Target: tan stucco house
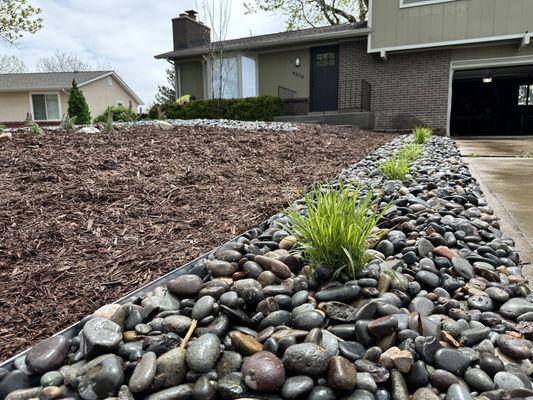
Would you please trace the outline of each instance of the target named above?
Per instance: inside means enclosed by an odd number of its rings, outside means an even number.
[[[533,134],[533,47],[530,43],[533,32],[533,0],[368,0],[368,20],[362,23],[323,27],[230,40],[219,43],[211,42],[209,28],[197,20],[195,12],[186,12],[173,20],[173,50],[155,57],[173,62],[177,73],[177,94],[193,94],[199,98],[210,98],[221,81],[225,80],[224,97],[240,97],[264,95],[280,96],[284,102],[285,119],[348,123],[383,130],[407,129],[416,124],[425,124],[453,135],[510,134],[514,135]],[[223,48],[223,61],[212,56]],[[222,61],[224,68],[217,67]]]
[[[103,113],[108,106],[119,105],[130,107],[135,113],[143,102],[119,76],[113,71],[86,71],[84,72],[31,73],[5,74],[0,74],[0,123],[15,124],[25,121],[28,115],[35,121],[41,123],[57,123],[68,110],[68,93],[74,79],[86,98],[93,118]]]

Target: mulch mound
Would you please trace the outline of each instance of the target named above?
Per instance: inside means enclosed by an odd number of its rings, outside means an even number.
[[[198,256],[261,222],[299,196],[316,181],[329,179],[393,136],[348,128],[325,126],[306,126],[294,133],[264,131],[260,132],[199,127],[191,128],[183,127],[165,131],[150,127],[139,127],[95,135],[83,135],[70,132],[50,132],[36,138],[22,132],[14,134],[14,139],[0,142],[0,359],[5,359],[75,322],[104,304],[112,302],[138,287]]]

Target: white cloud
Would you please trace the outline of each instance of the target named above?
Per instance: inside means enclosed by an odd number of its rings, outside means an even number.
[[[68,52],[75,52],[85,59],[94,63],[98,61],[108,63],[113,66],[138,95],[148,104],[153,101],[158,84],[166,82],[165,70],[167,63],[162,60],[155,60],[153,55],[172,50],[171,19],[183,11],[196,8],[197,0],[180,0],[176,1],[162,0],[33,0],[33,4],[43,9],[44,28],[34,35],[26,35],[19,44],[15,46],[0,42],[0,54],[13,54],[23,59],[30,71],[34,69],[39,58],[50,55],[57,49]],[[241,0],[233,0],[228,39],[232,38],[276,32],[283,30],[285,22],[277,15],[268,15],[264,13],[247,15]]]

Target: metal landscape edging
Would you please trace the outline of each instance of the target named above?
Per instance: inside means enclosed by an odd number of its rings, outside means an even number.
[[[248,234],[253,228],[251,228],[243,233],[216,247],[210,251],[201,255],[193,260],[171,271],[160,277],[133,291],[128,293],[116,301],[110,304],[125,304],[133,297],[141,296],[165,284],[169,281],[177,277],[185,274],[189,272],[197,262],[207,259],[210,255],[218,249],[228,244],[236,241]],[[11,372],[15,368],[14,365],[15,360],[25,355],[30,351],[32,347],[30,347],[25,350],[14,355],[8,359],[0,363],[0,368],[4,368]],[[75,337],[79,332],[80,320],[66,328],[51,336],[63,335],[71,339]],[[259,223],[257,227],[261,226],[264,223]]]

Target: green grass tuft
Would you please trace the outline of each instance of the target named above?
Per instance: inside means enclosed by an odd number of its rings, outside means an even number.
[[[400,151],[394,154],[382,164],[380,165],[380,169],[389,180],[398,180],[405,181],[406,177],[409,172],[409,168],[410,162]]]
[[[75,124],[77,117],[70,117],[68,113],[68,111],[65,115],[64,113],[63,119],[61,121],[60,125],[63,129],[68,130],[72,130],[75,128]]]
[[[410,163],[411,163],[421,156],[421,147],[419,144],[413,143],[406,143],[402,148],[400,152],[400,156],[402,156]]]
[[[415,127],[412,132],[413,132],[413,138],[415,143],[420,145],[424,144],[429,140],[433,133],[431,129],[427,127]]]
[[[294,205],[288,209],[287,214],[292,224],[286,229],[298,239],[295,249],[302,251],[304,256],[310,263],[311,267],[324,266],[332,270],[334,279],[341,274],[345,274],[353,278],[357,270],[363,267],[368,260],[365,253],[368,247],[368,240],[386,210],[378,210],[377,200],[372,199],[374,194],[370,193],[358,200],[360,187],[347,186],[340,183],[335,186],[318,187],[304,197],[304,202],[307,207],[306,215],[302,215]]]
[[[33,136],[41,136],[44,134],[44,130],[38,124],[34,122],[32,122],[28,125],[29,129],[29,134]]]

